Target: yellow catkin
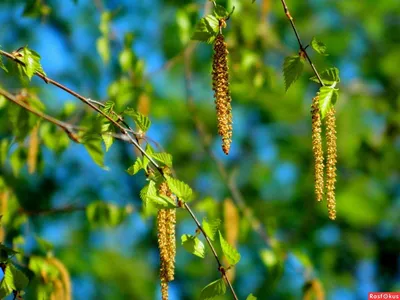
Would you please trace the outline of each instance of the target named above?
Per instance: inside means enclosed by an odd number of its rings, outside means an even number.
[[[323,199],[324,189],[324,163],[322,142],[321,133],[321,124],[322,126],[321,117],[319,106],[319,95],[315,96],[313,99],[311,108],[312,120],[312,146],[314,158],[314,169],[315,191],[316,198],[319,202]]]
[[[142,93],[138,98],[137,111],[146,116],[149,114],[150,110],[150,106],[151,102],[149,97],[146,93]]]
[[[36,171],[37,161],[39,146],[39,139],[38,135],[39,127],[38,125],[33,128],[33,129],[30,136],[28,153],[27,160],[28,172],[31,174],[35,172]]]
[[[4,216],[7,212],[8,207],[9,191],[5,190],[7,189],[2,189],[2,191],[0,191],[0,216]],[[6,235],[6,233],[4,228],[1,224],[0,227],[0,243],[4,242]]]
[[[158,243],[160,254],[160,269],[161,291],[163,300],[168,300],[168,278],[166,262],[168,258],[167,240],[166,219],[167,210],[163,209],[159,209],[157,216],[157,225]]]
[[[224,224],[224,228],[227,242],[232,246],[237,247],[238,240],[239,236],[239,228],[240,218],[239,213],[237,207],[234,203],[231,198],[226,198],[223,203]],[[227,276],[230,281],[233,282],[235,278],[236,272],[235,268],[231,268],[228,273],[227,271]],[[224,256],[224,261],[228,266],[229,264],[228,260]]]
[[[174,280],[175,263],[176,249],[175,226],[176,222],[176,209],[162,209],[158,211],[157,220],[157,224],[158,242],[160,254],[160,268],[161,290],[163,300],[168,300],[168,282]],[[162,195],[167,196],[172,198],[172,194],[168,187],[167,183],[163,181],[159,188],[159,193]]]
[[[214,47],[214,52],[212,70],[212,79],[217,115],[218,132],[222,139],[222,148],[225,154],[229,154],[230,147],[232,139],[232,115],[231,98],[229,88],[229,81],[227,57],[228,52],[226,43],[222,34],[218,34],[215,40]]]
[[[320,281],[316,279],[310,280],[312,281],[307,282],[304,289],[303,300],[313,300],[311,299],[318,300],[324,300],[325,298],[325,294],[324,289]]]
[[[64,289],[64,296],[63,300],[71,300],[71,295],[72,291],[71,286],[71,281],[69,273],[67,269],[63,263],[59,260],[58,259],[53,257],[49,257],[48,259],[47,257],[47,262],[52,265],[58,270],[60,275],[60,279],[63,285]]]
[[[60,279],[57,279],[53,281],[53,289],[51,293],[50,298],[52,300],[61,300],[65,299],[65,293],[63,283]]]
[[[336,172],[337,155],[337,151],[336,138],[337,140],[336,131],[336,124],[335,109],[332,107],[325,117],[326,135],[327,151],[326,174],[326,184],[327,202],[329,218],[335,221],[336,217],[336,205],[335,194]]]

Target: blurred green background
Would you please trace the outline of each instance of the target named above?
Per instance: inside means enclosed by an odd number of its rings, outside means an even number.
[[[26,45],[38,52],[47,75],[88,97],[101,101],[113,99],[119,112],[128,105],[149,113],[152,124],[147,136],[173,155],[175,173],[197,192],[192,206],[199,216],[223,218],[225,235],[238,247],[242,257],[234,272],[234,286],[242,300],[251,292],[260,299],[301,299],[305,290],[322,284],[326,299],[365,299],[370,291],[400,291],[400,115],[400,6],[398,1],[287,1],[305,45],[315,36],[327,45],[329,56],[325,57],[309,52],[318,70],[334,66],[339,68],[341,77],[339,101],[336,106],[338,149],[337,221],[328,220],[326,204],[314,201],[310,104],[319,87],[308,79],[313,75],[308,65],[301,78],[285,93],[282,71],[284,57],[298,53],[297,42],[279,1],[260,0],[217,1],[227,9],[236,8],[224,31],[228,45],[234,125],[231,153],[227,158],[220,148],[211,83],[212,45],[189,42],[196,23],[212,3],[204,1],[105,1],[71,0],[13,1],[1,0],[0,5],[0,49],[10,52]],[[98,167],[82,146],[69,140],[65,133],[43,122],[38,130],[40,148],[37,171],[30,175],[25,163],[30,138],[18,142],[14,137],[15,127],[10,116],[13,104],[2,101],[0,105],[0,142],[12,146],[1,149],[0,187],[9,194],[4,220],[5,243],[21,250],[27,256],[48,251],[35,237],[40,237],[54,245],[52,251],[67,267],[71,274],[74,299],[159,299],[158,254],[154,217],[143,212],[139,192],[146,183],[144,173],[130,177],[125,171],[136,159],[133,147],[117,141],[104,158],[108,171]],[[176,280],[171,283],[170,299],[196,299],[204,286],[219,277],[214,259],[209,250],[204,261],[189,254],[180,245],[180,235],[195,232],[194,223],[184,211],[178,211]],[[92,112],[76,99],[35,77],[31,83],[22,82],[7,62],[11,74],[0,71],[0,86],[15,94],[23,87],[36,94],[46,106],[46,113],[75,124],[88,119]],[[134,211],[118,227],[93,229],[83,209],[99,199],[121,206],[132,205]],[[26,291],[26,299],[37,299],[36,286],[32,283]],[[47,209],[74,207],[67,213],[47,213]],[[121,54],[124,50],[133,59],[127,63]]]

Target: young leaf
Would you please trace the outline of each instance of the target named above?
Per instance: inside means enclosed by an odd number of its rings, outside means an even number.
[[[144,132],[146,132],[149,128],[151,124],[151,122],[149,118],[131,108],[127,108],[123,113],[127,115],[132,117],[136,125]]]
[[[326,56],[328,56],[328,54],[326,54],[326,50],[327,48],[325,44],[318,40],[314,37],[313,38],[311,42],[311,45],[314,50],[319,54]]]
[[[151,155],[151,157],[162,163],[171,168],[172,168],[172,156],[170,154],[163,152],[159,153],[155,153]]]
[[[221,278],[209,284],[201,290],[200,299],[203,300],[209,300],[214,298],[217,296],[224,295],[226,292],[226,286],[224,280]]]
[[[45,75],[45,72],[44,72],[40,63],[40,55],[34,51],[26,47],[22,48],[22,52],[19,52],[19,54],[22,55],[22,60],[24,63],[24,66],[18,65],[27,76],[30,81],[32,77],[36,72]]]
[[[187,202],[191,200],[192,193],[193,193],[191,188],[185,183],[174,178],[168,176],[166,179],[169,187],[172,192],[173,193],[179,198]]]
[[[340,82],[339,71],[337,68],[333,67],[325,70],[320,74],[320,76],[322,80],[325,85],[332,85]],[[309,79],[315,82],[319,83],[318,77],[314,76]]]
[[[304,64],[304,58],[298,55],[294,55],[285,58],[283,68],[284,78],[286,91],[288,90],[292,83],[293,83],[298,79],[301,74],[303,70]]]
[[[240,256],[239,252],[224,239],[220,231],[219,232],[220,244],[223,252],[225,256],[228,261],[232,266],[237,264],[240,260]]]
[[[227,18],[229,14],[229,13],[224,7],[220,5],[216,5],[215,9],[214,7],[214,12],[213,12],[216,18],[219,19]]]
[[[181,236],[181,241],[183,246],[188,252],[201,258],[205,258],[205,249],[204,245],[199,239],[197,236],[189,235],[190,234],[185,234]]]
[[[208,221],[207,218],[204,218],[202,224],[202,226],[208,237],[213,241],[214,241],[215,235],[221,223],[221,220],[219,219],[215,219],[211,221]]]
[[[84,140],[84,146],[95,163],[104,169],[107,169],[104,164],[104,153],[101,145],[101,141],[99,138],[87,137]]]
[[[162,209],[176,208],[176,206],[173,200],[168,197],[161,195],[159,195],[157,191],[156,184],[154,181],[150,181],[150,183],[143,188],[140,193],[140,198],[144,201],[144,205],[147,206],[149,203],[155,207],[155,208]]]
[[[162,209],[169,209],[176,208],[176,206],[172,199],[164,195],[154,194],[149,194],[151,195],[147,195],[147,201],[151,203],[155,208]]]
[[[219,20],[212,15],[208,15],[200,20],[197,24],[194,32],[191,38],[193,40],[197,40],[203,42],[212,43],[214,40],[219,30]]]
[[[108,120],[105,120],[105,123],[102,124],[102,127],[101,132],[102,132],[101,136],[106,148],[106,153],[112,145],[114,141],[112,134],[114,131],[114,129],[111,124]]]
[[[256,298],[251,292],[251,295],[250,293],[246,299],[247,300],[257,300],[257,296]]]
[[[133,165],[127,169],[128,174],[130,175],[134,175],[140,170],[143,168],[143,164],[141,159],[138,157]]]
[[[338,92],[339,90],[329,86],[324,86],[320,88],[319,93],[319,105],[322,119],[324,119],[326,115],[334,104],[337,102],[338,96]]]

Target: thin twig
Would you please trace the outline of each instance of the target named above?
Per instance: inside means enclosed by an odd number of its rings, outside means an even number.
[[[0,95],[4,96],[6,99],[18,105],[26,110],[31,113],[57,126],[66,132],[69,137],[74,141],[79,143],[79,141],[75,131],[76,130],[81,131],[79,130],[84,130],[83,128],[75,126],[71,124],[61,121],[43,113],[34,109],[25,103],[19,100],[18,97],[13,95],[5,90],[0,88]]]
[[[325,86],[318,72],[315,67],[306,50],[306,47],[304,47],[300,38],[300,36],[296,28],[293,17],[291,15],[285,0],[281,0],[285,14],[289,20],[291,24],[292,28],[294,32],[300,48],[300,52],[304,54],[318,80],[321,86]]]

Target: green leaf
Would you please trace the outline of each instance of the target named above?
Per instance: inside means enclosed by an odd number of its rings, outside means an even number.
[[[185,183],[179,180],[169,176],[167,176],[166,179],[169,187],[172,192],[173,193],[179,198],[184,201],[190,201],[193,193],[192,189]]]
[[[314,37],[313,38],[311,42],[311,45],[314,50],[319,54],[323,55],[324,56],[328,56],[328,53],[327,55],[326,50],[327,48],[325,44],[318,40]]]
[[[103,169],[107,170],[107,169],[104,164],[104,153],[101,144],[101,139],[94,137],[90,137],[86,136],[83,141],[85,149],[87,150],[90,156],[96,164],[103,168]]]
[[[119,62],[120,66],[123,71],[127,72],[132,69],[132,68],[134,61],[134,55],[131,49],[127,48],[125,48],[120,52],[119,57]]]
[[[221,220],[219,219],[215,219],[211,221],[208,221],[207,218],[204,218],[202,222],[202,226],[208,237],[213,241],[214,241],[215,235],[217,232],[221,223]]]
[[[138,157],[133,165],[127,169],[128,174],[130,175],[134,175],[143,168],[143,164],[141,159]]]
[[[6,72],[8,72],[8,70],[5,66],[2,60],[2,56],[0,54],[0,68],[4,70]]]
[[[155,153],[151,155],[151,157],[160,162],[164,164],[170,168],[172,168],[172,156],[169,154],[165,152],[160,152],[162,153]]]
[[[220,5],[216,5],[213,12],[216,18],[219,19],[223,19],[228,17],[229,16],[229,12],[222,6]]]
[[[22,57],[22,61],[24,62],[24,65],[18,65],[20,69],[21,70],[26,74],[29,79],[30,81],[32,77],[36,72],[45,75],[45,73],[42,68],[40,61],[40,55],[36,52],[26,47],[23,47],[19,53]]]
[[[115,106],[115,102],[110,100],[109,100],[105,102],[104,105],[101,110],[108,116],[116,119],[115,115],[112,113]],[[100,114],[99,116],[101,116]]]
[[[219,232],[220,244],[223,252],[230,265],[235,265],[239,262],[241,257],[240,256],[239,252],[224,239],[220,231]]]
[[[283,68],[284,78],[286,91],[288,90],[292,83],[294,83],[300,76],[303,70],[304,66],[304,58],[298,55],[293,55],[295,56],[290,56],[286,57],[284,61]]]
[[[112,145],[114,141],[114,137],[111,135],[115,132],[113,127],[111,123],[107,120],[106,119],[102,125],[101,133],[102,132],[101,136],[103,141],[105,145],[106,151],[107,152]]]
[[[132,108],[129,108],[129,107],[122,113],[132,117],[136,125],[144,132],[146,132],[149,128],[151,124],[151,122],[149,118],[138,112]]]
[[[203,42],[212,43],[214,40],[219,31],[219,20],[212,15],[208,15],[200,20],[197,24],[194,32],[191,38],[193,40],[197,40]]]
[[[340,82],[339,71],[337,68],[333,67],[334,68],[330,68],[323,71],[320,75],[322,82],[326,85],[335,85]],[[318,77],[314,76],[309,79],[315,82],[319,83]]]
[[[0,285],[0,298],[3,298],[2,299],[8,295],[15,290],[17,291],[21,291],[22,290],[28,285],[29,281],[27,277],[23,272],[16,268],[13,264],[9,263],[6,267],[3,278]]]
[[[320,87],[319,94],[319,106],[321,114],[322,119],[324,119],[326,115],[330,110],[333,105],[337,102],[338,96],[338,92],[339,90],[329,86],[322,86],[324,87]]]
[[[226,286],[224,280],[221,278],[209,284],[201,290],[200,299],[202,300],[206,300],[215,298],[217,296],[224,295],[226,292]]]
[[[156,185],[154,181],[150,181],[150,183],[142,189],[140,193],[140,197],[146,206],[150,204],[156,208],[161,209],[177,208],[173,200],[163,195],[159,195],[157,189]]]
[[[96,47],[98,52],[104,63],[108,63],[110,59],[110,46],[108,38],[104,36],[102,36],[98,38],[96,42]]]
[[[93,227],[115,227],[121,224],[126,218],[128,214],[127,207],[119,207],[114,204],[101,201],[95,201],[89,205],[86,209],[86,214],[88,219],[90,223]]]
[[[251,292],[251,295],[250,293],[246,299],[247,300],[257,300],[257,296],[256,298]]]
[[[189,235],[190,234],[185,234],[181,236],[181,241],[183,246],[188,252],[201,258],[205,258],[205,249],[204,245],[197,236]]]

